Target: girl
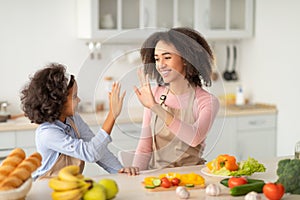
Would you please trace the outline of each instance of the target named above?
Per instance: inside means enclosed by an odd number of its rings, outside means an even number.
[[[84,162],[95,162],[101,167],[110,173],[114,173],[118,172],[133,175],[138,174],[138,168],[129,167],[123,168],[117,158],[108,150],[107,146],[111,139],[110,134],[116,119],[120,115],[125,92],[120,96],[120,83],[114,83],[109,97],[110,101],[110,109],[107,117],[101,129],[95,135],[89,128],[76,111],[80,99],[77,95],[78,89],[74,76],[67,74],[64,65],[53,63],[36,72],[29,83],[24,88],[21,93],[22,108],[28,118],[34,123],[40,124],[36,131],[36,144],[37,150],[42,156],[42,166],[38,169],[34,175],[33,179],[56,176],[59,170],[68,165],[79,165],[82,173],[84,166]]]
[[[144,71],[139,71],[138,75],[140,80],[141,88],[135,87],[135,92],[138,98],[145,108],[144,110],[143,127],[140,140],[137,148],[133,164],[141,170],[190,165],[204,164],[205,161],[202,156],[205,145],[205,138],[214,120],[219,108],[219,103],[216,97],[206,91],[202,87],[211,85],[211,80],[212,64],[214,61],[213,53],[205,39],[197,31],[187,28],[174,28],[165,32],[158,32],[151,35],[143,44],[140,52],[144,66]],[[149,78],[156,79],[158,85],[152,88],[149,83]]]

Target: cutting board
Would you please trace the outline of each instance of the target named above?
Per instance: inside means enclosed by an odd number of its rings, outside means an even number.
[[[143,187],[148,191],[153,192],[169,191],[175,191],[177,187],[178,186],[171,186],[170,188],[166,188],[159,186],[160,187],[156,187],[152,189],[145,188],[145,184],[142,182]],[[205,187],[205,185],[194,185],[194,187],[186,187],[187,190],[204,189]]]

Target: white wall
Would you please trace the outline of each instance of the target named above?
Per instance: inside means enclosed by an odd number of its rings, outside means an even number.
[[[15,113],[20,112],[19,105],[19,92],[21,88],[28,80],[28,76],[49,62],[59,62],[68,66],[68,70],[78,76],[80,86],[79,91],[83,100],[90,100],[97,90],[91,80],[100,75],[103,76],[106,69],[105,62],[87,59],[89,55],[85,42],[77,39],[76,26],[76,0],[0,0],[0,91],[0,100],[6,100],[10,102],[10,112]],[[296,141],[300,139],[300,129],[298,116],[300,97],[299,86],[297,79],[300,72],[300,64],[298,52],[300,29],[299,25],[300,13],[300,0],[256,0],[255,37],[249,40],[241,41],[238,64],[239,75],[246,90],[253,101],[272,103],[278,105],[278,155],[288,155],[293,153],[293,147]],[[220,55],[219,71],[223,71],[223,59]],[[129,69],[115,67],[115,75],[120,74],[119,69]],[[117,51],[111,50],[107,53],[102,56],[106,56]],[[223,83],[217,82],[217,87]]]
[[[0,35],[0,101],[6,100],[10,103],[9,107],[12,113],[19,111],[19,93],[20,89],[28,80],[28,76],[48,63],[53,61],[62,63],[68,66],[71,72],[76,74],[87,56],[88,52],[83,42],[77,39],[76,30],[76,7],[75,0],[28,0],[24,1],[20,0],[0,0],[0,24],[1,28]]]
[[[268,102],[276,104],[278,108],[278,141],[277,148],[278,155],[289,155],[293,154],[296,141],[300,140],[300,121],[299,117],[300,107],[300,86],[299,82],[300,68],[299,50],[300,40],[300,14],[299,10],[300,6],[300,1],[296,0],[256,0],[256,15],[255,19],[256,23],[255,38],[251,40],[243,42],[243,52],[241,66],[241,73],[243,81],[247,88],[252,91],[254,100],[261,102]]]

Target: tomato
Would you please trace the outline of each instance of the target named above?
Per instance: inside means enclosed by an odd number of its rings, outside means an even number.
[[[241,185],[246,184],[248,183],[247,179],[244,177],[231,177],[230,179],[229,177],[228,184],[229,188],[233,188],[233,187]]]
[[[178,186],[180,182],[180,179],[179,179],[175,177],[176,178],[171,179],[171,182],[173,186]]]
[[[284,194],[285,192],[284,186],[282,184],[278,183],[279,184],[275,183],[266,183],[263,188],[263,192],[266,197],[270,200],[280,200]]]
[[[169,181],[167,177],[163,177],[162,179],[161,177],[161,182],[160,186],[166,188],[170,188],[172,185],[170,181]]]

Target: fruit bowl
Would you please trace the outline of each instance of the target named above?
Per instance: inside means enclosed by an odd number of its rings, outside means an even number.
[[[32,178],[29,178],[18,188],[10,190],[4,191],[0,191],[0,200],[25,200],[26,195],[27,195],[31,188],[32,184]]]

